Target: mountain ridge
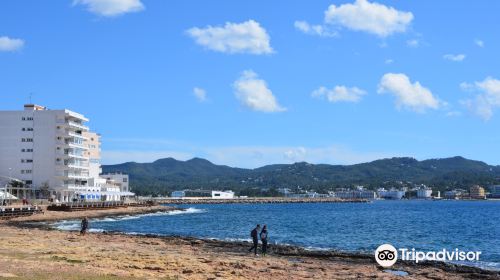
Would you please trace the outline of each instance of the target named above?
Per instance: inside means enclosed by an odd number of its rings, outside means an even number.
[[[369,162],[347,165],[315,164],[304,162],[298,162],[290,164],[273,164],[251,169],[233,167],[215,164],[205,159],[197,157],[184,161],[168,158],[159,159],[150,163],[127,162],[113,165],[103,165],[103,172],[120,172],[129,173],[132,190],[139,194],[152,194],[165,195],[173,190],[198,188],[215,189],[232,189],[241,194],[253,194],[263,189],[273,189],[283,187],[294,188],[298,187],[320,191],[325,191],[333,188],[349,186],[360,184],[372,189],[382,186],[397,185],[399,181],[408,184],[426,184],[437,190],[443,190],[455,187],[468,187],[474,184],[489,184],[500,183],[500,166],[489,165],[481,161],[472,160],[459,156],[445,158],[436,158],[419,161],[411,157],[397,157],[380,159]]]

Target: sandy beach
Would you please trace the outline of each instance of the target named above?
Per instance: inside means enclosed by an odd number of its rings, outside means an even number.
[[[26,222],[38,222],[80,218],[86,216],[90,218],[108,216],[142,214],[158,211],[172,211],[172,207],[153,206],[155,207],[134,207],[106,210],[75,212],[47,212],[39,215],[0,222],[0,279],[7,279],[402,279],[500,279],[498,274],[477,269],[446,265],[428,265],[397,264],[390,269],[406,271],[409,276],[401,277],[385,271],[369,257],[328,252],[309,252],[295,247],[275,246],[268,257],[255,257],[247,252],[247,244],[243,242],[225,242],[182,237],[135,236],[116,233],[90,233],[82,237],[76,232],[53,230]]]

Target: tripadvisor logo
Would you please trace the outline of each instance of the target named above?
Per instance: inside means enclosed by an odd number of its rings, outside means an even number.
[[[404,248],[397,249],[393,246],[389,244],[383,244],[378,247],[375,252],[375,259],[380,266],[385,267],[389,267],[395,264],[398,258],[404,261],[414,261],[417,263],[421,261],[478,261],[481,254],[481,251],[470,251],[468,252],[457,249],[451,251],[444,249],[437,251],[429,251],[427,252]]]
[[[395,264],[397,260],[398,256],[398,253],[396,248],[389,244],[383,244],[378,247],[375,252],[375,259],[380,266],[385,267],[389,267]]]

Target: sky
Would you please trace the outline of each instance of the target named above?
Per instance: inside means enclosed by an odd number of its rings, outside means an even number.
[[[409,156],[421,159],[461,156],[500,165],[500,39],[498,35],[500,2],[483,0],[469,1],[377,1],[359,0],[327,1],[263,0],[243,1],[221,0],[217,1],[89,0],[28,1],[6,0],[0,2],[0,110],[17,110],[30,101],[54,109],[66,108],[83,114],[90,119],[89,126],[102,135],[103,164],[112,164],[130,161],[147,162],[166,157],[184,160],[199,156],[218,164],[251,168],[269,164],[305,161],[313,163],[350,164],[397,156]]]

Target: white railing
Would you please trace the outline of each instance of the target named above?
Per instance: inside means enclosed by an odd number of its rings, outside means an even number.
[[[79,128],[83,130],[89,130],[89,127],[82,124],[71,121],[68,121],[67,124],[70,124],[68,125],[73,126]]]
[[[68,135],[72,137],[80,138],[81,139],[88,140],[88,138],[80,134],[76,133],[70,131],[69,133],[68,131]]]

